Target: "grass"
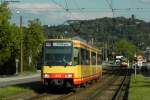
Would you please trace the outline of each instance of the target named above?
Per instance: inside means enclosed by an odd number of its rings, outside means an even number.
[[[7,98],[18,94],[31,91],[31,90],[28,89],[15,86],[8,86],[10,87],[6,87],[0,88],[0,100],[4,98]]]
[[[130,85],[129,94],[128,100],[150,100],[150,78],[148,77],[144,77],[143,75],[139,74],[138,74],[136,78],[136,80],[133,74],[131,77],[131,81]]]

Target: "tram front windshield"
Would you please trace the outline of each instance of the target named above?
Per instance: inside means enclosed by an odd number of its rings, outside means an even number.
[[[45,53],[44,51],[45,55],[44,53],[45,57],[44,64],[48,66],[63,66],[72,65],[72,49],[71,42],[53,42],[49,43],[46,43],[45,48]]]

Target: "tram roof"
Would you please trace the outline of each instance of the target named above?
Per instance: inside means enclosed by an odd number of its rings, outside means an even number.
[[[101,50],[100,50],[95,47],[94,47],[86,42],[86,41],[76,39],[72,39],[71,38],[67,39],[48,39],[44,41],[68,41],[72,42],[76,45],[79,44],[77,45],[82,45],[87,48],[91,49],[95,51],[97,51],[101,53]]]

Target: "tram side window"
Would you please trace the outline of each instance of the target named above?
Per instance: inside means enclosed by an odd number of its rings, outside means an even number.
[[[90,56],[88,55],[90,55],[89,51],[85,49],[81,49],[81,64],[85,65],[89,65],[90,63]]]
[[[102,59],[99,53],[97,56],[97,63],[100,64],[102,63],[102,60],[100,59]]]
[[[87,49],[86,51],[86,64],[89,65],[90,63],[90,53]]]
[[[79,48],[74,48],[74,55],[73,53],[74,57],[74,63],[75,65],[79,65]]]
[[[96,53],[92,52],[91,55],[92,65],[96,65]]]

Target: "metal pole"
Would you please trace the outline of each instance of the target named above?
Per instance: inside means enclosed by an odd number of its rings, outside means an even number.
[[[107,54],[108,47],[108,43],[107,45],[108,42],[106,40],[105,49],[105,61],[108,62],[108,52]]]
[[[135,66],[135,80],[136,78],[136,72],[137,74],[136,69],[136,63]]]
[[[18,73],[18,64],[19,60],[17,59],[15,59],[16,63],[16,76]]]
[[[23,42],[22,29],[22,16],[20,16],[20,40],[21,38],[20,45],[20,73],[24,72],[23,71]]]

